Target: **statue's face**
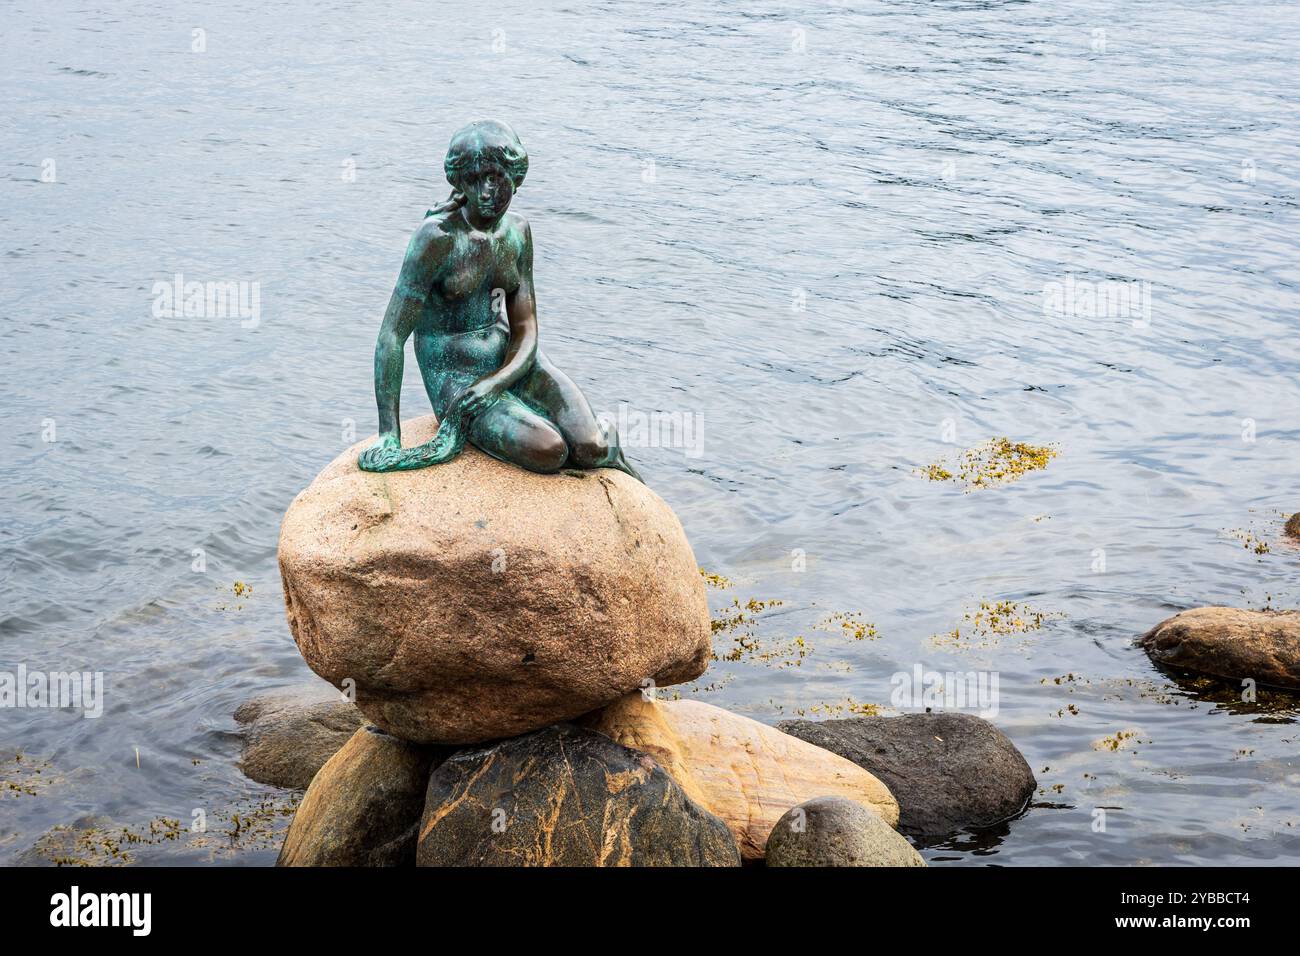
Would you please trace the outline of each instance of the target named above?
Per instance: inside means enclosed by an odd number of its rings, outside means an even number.
[[[475,165],[461,176],[457,188],[465,195],[467,208],[476,222],[485,223],[499,218],[507,211],[514,194],[513,182],[503,169],[492,163]]]

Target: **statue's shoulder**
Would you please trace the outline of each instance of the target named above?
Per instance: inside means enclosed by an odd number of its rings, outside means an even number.
[[[509,210],[505,216],[509,236],[514,247],[521,252],[530,244],[532,240],[530,224],[525,217]]]
[[[422,254],[435,253],[449,249],[454,240],[455,226],[449,213],[430,212],[416,228],[410,242],[411,249]]]

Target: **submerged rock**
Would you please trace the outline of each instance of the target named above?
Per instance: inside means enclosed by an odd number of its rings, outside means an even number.
[[[450,753],[444,748],[421,746],[398,739],[365,725],[319,771],[298,807],[277,861],[277,866],[348,866],[371,867],[414,865],[417,832],[430,770]]]
[[[1225,607],[1203,607],[1182,612],[1160,623],[1137,640],[1157,664],[1240,682],[1249,678],[1259,684],[1290,689],[1300,689],[1300,611],[1254,611]]]
[[[704,587],[689,544],[673,511],[647,487],[621,472],[605,469],[541,475],[496,460],[469,446],[452,462],[415,471],[380,474],[360,472],[355,459],[370,439],[342,453],[293,501],[283,521],[278,552],[290,628],[309,667],[336,686],[354,680],[358,706],[375,725],[399,737],[425,743],[473,743],[515,735],[588,713],[651,681],[663,685],[691,680],[704,671],[710,651],[710,624]],[[423,442],[436,432],[436,420],[429,415],[403,425],[404,444]]]
[[[909,867],[926,865],[919,853],[875,813],[853,800],[841,797],[828,796],[812,799],[788,810],[777,822],[768,838],[766,865],[770,867]]]
[[[564,723],[487,747],[458,751],[430,775],[419,837],[416,862],[421,866],[738,866],[741,858],[726,824],[691,801],[673,779],[647,755],[620,745],[601,734]]]
[[[34,843],[17,855],[12,865],[24,867],[83,866],[106,867],[126,866],[132,862],[132,858],[121,850],[122,835],[131,832],[128,826],[102,815],[84,815],[71,823],[56,825],[38,837]]]
[[[260,696],[240,705],[234,715],[244,737],[240,768],[249,778],[264,784],[291,789],[305,789],[323,765],[341,748],[362,724],[363,718],[355,706],[332,695],[330,699],[321,699],[318,691],[296,691]]]
[[[1022,812],[1037,786],[1033,773],[1015,745],[992,724],[976,716],[962,713],[924,713],[890,717],[863,717],[822,721],[784,721],[778,729],[838,754],[871,772],[887,785],[899,803],[899,831],[922,838],[943,836],[963,829],[989,827]]]
[[[769,832],[785,810],[821,794],[845,796],[870,807],[890,825],[898,823],[899,806],[884,784],[849,760],[754,720],[697,701],[650,701],[637,692],[582,720],[582,724],[653,757],[696,803],[727,822],[745,860],[762,860]]]

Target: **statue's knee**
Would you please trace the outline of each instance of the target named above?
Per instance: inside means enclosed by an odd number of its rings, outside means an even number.
[[[569,447],[561,435],[557,431],[550,430],[538,432],[528,444],[528,459],[527,466],[532,470],[542,472],[553,472],[563,467],[569,456]]]

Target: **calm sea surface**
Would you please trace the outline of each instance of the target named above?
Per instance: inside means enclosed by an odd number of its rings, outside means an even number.
[[[473,117],[509,119],[530,151],[532,168],[514,207],[533,222],[542,343],[602,410],[634,420],[655,411],[697,432],[629,455],[683,520],[701,566],[731,582],[710,592],[715,607],[780,600],[716,637],[721,661],[683,693],[771,722],[891,705],[891,675],[914,670],[997,675],[997,723],[1025,753],[1041,784],[1030,811],[1001,829],[924,850],[934,864],[1271,864],[1300,863],[1300,700],[1264,694],[1256,704],[1157,672],[1131,639],[1178,609],[1207,604],[1294,607],[1300,594],[1300,552],[1278,538],[1284,515],[1300,508],[1300,315],[1297,7],[1270,3],[971,2],[442,4],[99,4],[10,2],[0,48],[0,347],[3,357],[0,667],[103,672],[103,717],[39,708],[0,710],[0,861],[18,861],[47,829],[95,816],[138,861],[270,864],[292,797],[242,778],[231,711],[253,694],[313,682],[286,629],[275,556],[279,520],[292,497],[347,445],[375,430],[370,364],[375,335],[410,231],[447,190],[440,163],[449,134]],[[997,436],[1054,448],[1057,457],[1012,483],[971,491],[920,472]],[[160,314],[154,287],[184,281],[248,283],[257,316]],[[982,603],[1012,602],[1010,633],[986,633],[973,618]],[[403,413],[429,407],[409,361]]]

